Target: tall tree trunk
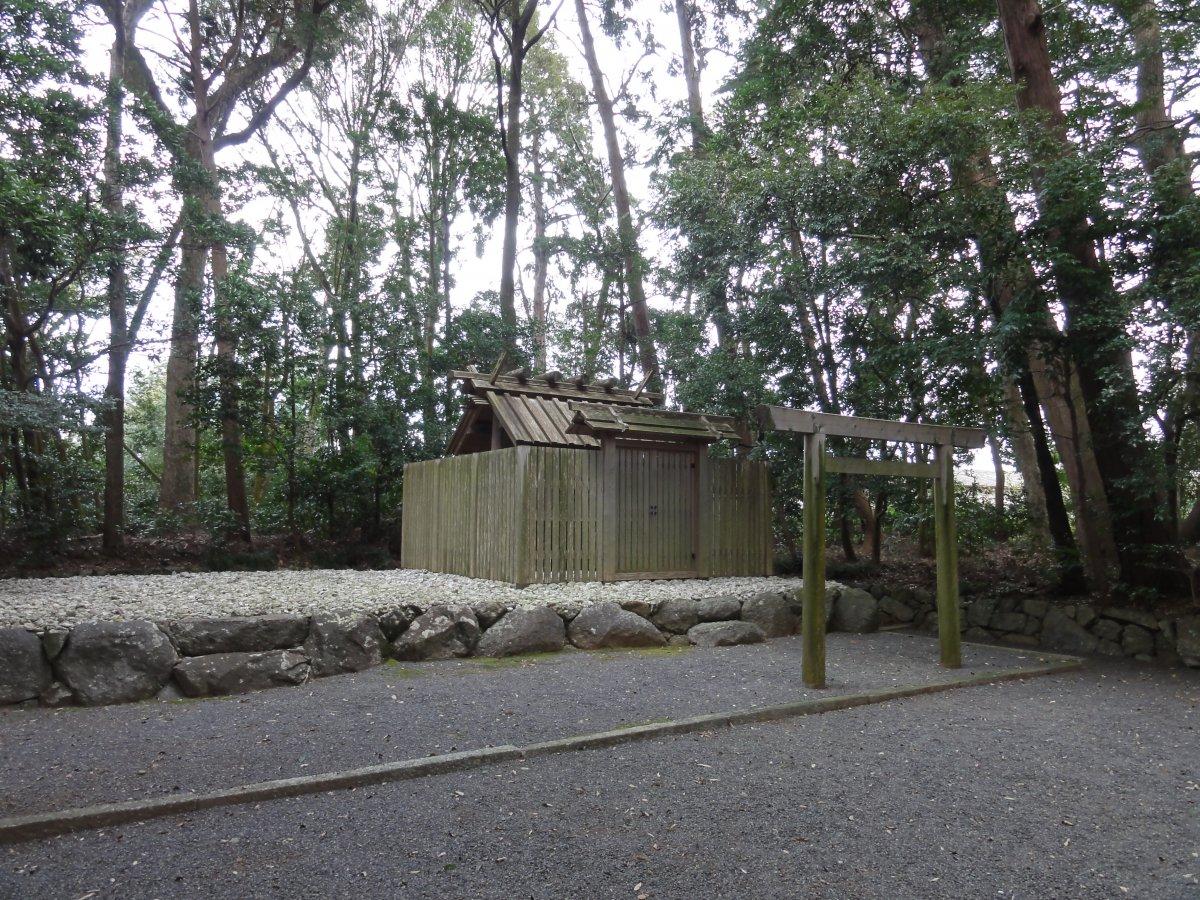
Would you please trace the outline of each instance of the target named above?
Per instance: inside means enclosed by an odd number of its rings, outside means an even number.
[[[102,526],[102,546],[107,551],[119,550],[124,540],[124,421],[125,378],[129,347],[127,310],[128,292],[127,253],[123,244],[109,252],[107,299],[110,327],[107,380],[105,390],[106,407],[103,415],[105,472]],[[125,14],[121,8],[110,54],[110,67],[106,98],[106,139],[103,161],[104,180],[102,198],[106,213],[116,221],[123,213],[123,188],[120,157],[123,128],[124,96],[123,74],[126,41]]]
[[[1086,213],[1058,200],[1053,191],[1039,190],[1040,212],[1054,255],[1050,268],[1067,317],[1067,342],[1078,376],[1091,430],[1093,448],[1109,500],[1122,580],[1131,585],[1173,589],[1184,587],[1187,581],[1178,556],[1169,550],[1175,539],[1157,515],[1155,491],[1146,487],[1154,482],[1151,451],[1144,433],[1130,355],[1125,347],[1127,318],[1109,272],[1099,259]],[[1041,9],[1036,0],[996,0],[1014,82],[1018,83],[1017,104],[1021,112],[1037,114],[1049,149],[1038,154],[1036,180],[1045,188],[1044,168],[1077,152],[1068,136],[1058,86],[1054,80]]]
[[[507,7],[509,30],[506,41],[508,46],[507,99],[500,110],[502,122],[502,144],[505,160],[505,188],[504,221],[499,298],[501,318],[505,333],[501,338],[516,359],[517,321],[515,299],[515,278],[517,239],[521,200],[520,170],[521,110],[523,87],[523,68],[526,55],[541,34],[535,35],[533,41],[527,41],[527,34],[537,6],[537,0],[502,0],[497,6]],[[498,86],[500,90],[500,61],[496,59]]]
[[[197,498],[195,471],[198,459],[198,433],[195,423],[194,398],[198,352],[198,320],[202,302],[207,252],[200,212],[193,198],[187,198],[185,204],[180,244],[180,266],[175,285],[173,314],[166,374],[166,414],[163,454],[163,466],[159,502],[164,511],[184,513]]]
[[[211,262],[214,297],[215,346],[218,378],[219,408],[227,505],[235,519],[238,536],[245,540],[250,540],[250,521],[244,469],[237,358],[237,344],[227,298],[228,254],[225,242],[218,239],[211,247]],[[210,198],[213,222],[220,219],[221,212],[219,196],[212,194]]]
[[[1046,491],[1042,482],[1032,425],[1023,405],[1019,387],[1010,379],[1005,378],[1003,392],[1003,410],[1009,441],[1012,447],[1017,469],[1021,477],[1031,534],[1038,549],[1049,549],[1051,542],[1048,520]],[[1061,491],[1058,498],[1061,503]]]
[[[543,181],[544,175],[541,154],[541,131],[535,131],[531,138],[532,187],[535,228],[533,250],[535,265],[532,304],[534,334],[533,338],[535,365],[538,371],[547,371],[547,324],[546,291],[548,275],[549,251],[547,244],[547,214],[543,191]]]
[[[689,119],[689,126],[694,151],[701,152],[703,144],[708,132],[704,117],[699,70],[696,60],[693,23],[693,5],[687,0],[675,0],[675,11],[680,34],[682,68],[687,91]]]
[[[166,375],[166,414],[160,506],[167,511],[186,512],[199,496],[198,432],[194,406],[199,346],[199,319],[203,301],[205,269],[208,261],[211,206],[209,195],[216,187],[207,181],[212,177],[212,131],[208,115],[208,81],[204,72],[201,24],[197,0],[189,0],[187,17],[190,36],[189,69],[195,112],[183,144],[183,155],[189,170],[177,172],[176,181],[184,202],[184,225],[181,244],[181,264],[176,286],[171,336]]]
[[[620,147],[612,103],[605,86],[583,0],[575,0],[576,13],[579,22],[584,53],[592,81],[593,91],[604,132],[618,226],[618,234],[640,363],[644,376],[648,376],[653,389],[661,389],[662,384],[658,366],[656,351],[650,331],[649,315],[643,281],[643,264],[633,220],[629,195],[626,182],[624,160]]]
[[[177,279],[167,369],[166,432],[164,442],[164,470],[158,503],[167,510],[184,512],[198,495],[199,458],[193,406],[198,352],[198,327],[208,250],[206,191],[217,189],[196,176],[201,172],[215,173],[215,166],[204,165],[217,148],[241,143],[254,136],[271,117],[278,104],[303,80],[312,62],[317,44],[319,19],[328,4],[269,11],[238,9],[235,31],[223,52],[209,52],[208,39],[220,41],[220,26],[206,22],[202,33],[198,0],[191,0],[186,9],[187,60],[170,60],[175,77],[182,73],[196,110],[189,122],[180,124],[162,98],[164,94],[135,39],[135,26],[127,32],[125,80],[154,114],[147,117],[151,130],[175,159],[175,185],[184,201],[180,272]],[[226,127],[246,95],[272,73],[298,59],[299,65],[260,108],[244,111],[249,119],[245,127],[231,134]],[[242,45],[244,16],[259,16],[263,35],[256,48]],[[114,27],[121,27],[118,5],[101,3]],[[221,82],[210,97],[210,75],[205,73],[205,62],[211,63]],[[145,0],[129,0],[143,12],[150,4]],[[138,15],[130,11],[126,18],[135,23]],[[284,33],[271,37],[277,25]],[[232,347],[227,342],[221,352],[227,354]],[[223,436],[226,448],[235,445]],[[236,487],[232,501],[238,502]],[[251,33],[260,26],[251,24]]]
[[[993,465],[994,477],[994,507],[998,520],[998,526],[1001,530],[996,537],[1003,540],[1007,537],[1003,532],[1002,520],[1006,510],[1005,501],[1006,480],[1000,444],[1000,437],[996,434],[990,434],[988,442]]]
[[[864,489],[857,485],[853,485],[851,498],[863,530],[863,553],[871,558],[874,563],[879,563],[881,559],[882,512],[886,507],[886,492],[880,488],[876,495],[876,502],[873,507]]]

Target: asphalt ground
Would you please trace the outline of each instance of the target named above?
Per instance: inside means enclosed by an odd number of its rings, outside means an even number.
[[[747,725],[374,787],[191,814],[6,847],[0,850],[0,896],[25,897],[685,897],[1200,897],[1200,673],[1096,662],[1079,672],[977,687],[760,725]],[[859,645],[879,670],[888,656],[911,657],[929,668],[935,642],[905,635],[879,635]],[[687,695],[745,701],[759,695],[724,677],[692,681]],[[730,654],[631,657],[617,662],[684,660],[700,669]],[[528,667],[488,671],[480,680],[532,670],[566,671],[540,662]],[[576,710],[564,717],[573,732],[596,715]],[[565,664],[600,668],[605,661],[572,657]],[[517,727],[509,738],[536,738]]]
[[[714,650],[679,648],[598,652],[570,652],[508,659],[389,664],[374,669],[241,696],[92,708],[10,710],[0,714],[0,815],[39,813],[69,807],[215,789],[508,743],[521,744],[673,718],[888,687],[950,680],[966,673],[1027,665],[1036,653],[968,645],[963,670],[946,670],[937,665],[937,644],[921,637],[886,633],[860,636],[833,634],[828,638],[828,689],[813,692],[800,681],[800,637]]]

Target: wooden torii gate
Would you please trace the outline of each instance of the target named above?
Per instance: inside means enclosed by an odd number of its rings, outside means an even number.
[[[794,432],[803,436],[803,495],[804,501],[802,633],[804,683],[811,688],[825,686],[825,503],[824,476],[832,473],[929,478],[933,480],[937,581],[938,630],[942,666],[961,667],[961,640],[959,616],[957,544],[953,483],[953,452],[955,448],[979,449],[985,444],[986,434],[983,430],[830,414],[766,405],[758,407],[757,414],[762,431]],[[932,464],[827,456],[825,444],[828,436],[933,445],[936,455]]]

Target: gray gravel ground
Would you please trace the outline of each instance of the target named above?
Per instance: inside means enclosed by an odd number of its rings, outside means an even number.
[[[323,772],[502,743],[524,743],[676,717],[759,706],[815,695],[800,682],[800,637],[713,650],[667,648],[637,651],[571,652],[515,659],[392,664],[363,672],[237,697],[92,708],[10,710],[0,711],[0,772],[5,773],[0,814],[19,814]],[[925,637],[884,633],[860,636],[830,634],[828,641],[828,687],[821,696],[951,679],[962,673],[1027,665],[1037,653],[967,646],[965,669],[950,672],[937,666],[937,643]]]
[[[8,897],[537,897],[1102,898],[1115,897],[1192,898],[1200,895],[1200,737],[1197,733],[1198,674],[1096,662],[1082,672],[968,689],[764,725],[733,728],[353,791],[212,811],[0,849],[0,895]]]

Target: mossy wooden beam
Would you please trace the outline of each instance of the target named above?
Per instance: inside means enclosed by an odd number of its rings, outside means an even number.
[[[944,667],[957,668],[962,666],[960,617],[958,587],[957,539],[954,498],[953,447],[943,445],[936,448],[935,464],[939,475],[934,481],[934,515],[937,568],[937,595],[938,627],[941,662]]]
[[[935,478],[937,472],[936,467],[930,464],[912,463],[900,460],[875,460],[859,458],[828,456],[826,462],[826,472],[833,474],[849,474],[873,476],[893,476]]]
[[[981,429],[896,421],[822,413],[776,406],[762,405],[757,408],[757,417],[763,430],[786,431],[805,434],[822,433],[826,435],[884,441],[945,445],[974,449],[983,448],[987,433]]]

